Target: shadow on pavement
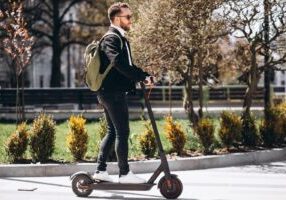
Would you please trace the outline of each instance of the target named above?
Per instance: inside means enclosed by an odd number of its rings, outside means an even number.
[[[58,184],[51,183],[36,181],[29,180],[25,180],[14,178],[0,178],[0,179],[4,180],[13,181],[21,182],[32,183],[46,185],[52,186],[59,187],[71,188],[72,187],[68,185]]]
[[[286,175],[286,161],[276,161],[278,162],[267,163],[263,163],[256,165],[249,165],[241,166],[240,168],[246,171],[252,172],[253,171],[257,172],[257,171],[262,173],[269,174],[276,174],[285,173]]]
[[[112,194],[112,196],[106,197],[101,197],[103,196],[98,197],[94,196],[90,196],[87,198],[100,199],[121,199],[138,200],[151,200],[166,199],[163,196],[159,195],[151,195],[139,193],[132,192],[118,191],[104,191]],[[126,197],[123,195],[135,195],[142,196],[142,198],[138,197]],[[197,200],[199,199],[183,198],[177,198],[180,200]]]

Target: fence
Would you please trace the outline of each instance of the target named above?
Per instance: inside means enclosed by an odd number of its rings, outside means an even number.
[[[29,88],[24,89],[24,99],[25,105],[30,105],[32,106],[39,105],[43,107],[51,105],[70,104],[77,104],[80,110],[83,108],[83,105],[96,104],[97,102],[96,94],[87,88],[43,88],[39,89]],[[225,100],[229,101],[236,100],[243,100],[246,89],[246,86],[218,86],[214,88],[208,88],[204,87],[204,100],[207,101],[211,100],[216,101]],[[166,86],[157,86],[152,89],[150,96],[150,100],[153,101],[165,103],[169,101],[182,101],[184,94],[184,86],[174,86],[170,87]],[[16,98],[16,88],[10,89],[0,89],[0,107],[2,104],[2,108],[15,106]],[[143,106],[143,95],[141,90],[137,89],[136,95],[128,95],[128,102],[130,106]],[[255,93],[253,98],[256,100],[263,100],[264,91],[264,87],[258,87]],[[285,87],[274,87],[273,90],[274,94],[277,95],[285,94]],[[194,87],[192,92],[194,100],[198,100],[198,88]]]

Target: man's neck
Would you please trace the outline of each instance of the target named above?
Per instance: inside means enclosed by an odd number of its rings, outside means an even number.
[[[122,36],[124,36],[126,31],[119,26],[112,24],[111,23],[111,27],[112,27],[118,30]]]

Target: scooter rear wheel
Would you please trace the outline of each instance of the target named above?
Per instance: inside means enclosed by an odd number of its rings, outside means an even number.
[[[73,178],[72,183],[72,189],[75,194],[80,197],[85,197],[89,196],[92,192],[92,190],[91,189],[87,189],[81,188],[85,186],[93,183],[93,180],[89,177],[85,175],[81,174]]]
[[[181,182],[176,176],[172,175],[171,176],[168,180],[165,176],[160,179],[159,184],[158,186],[162,195],[163,196],[168,199],[175,199],[180,196],[183,190],[183,186]]]

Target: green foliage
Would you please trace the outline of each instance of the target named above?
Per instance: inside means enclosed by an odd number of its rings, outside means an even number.
[[[66,139],[68,147],[71,152],[73,156],[74,160],[82,160],[84,157],[87,151],[88,136],[87,131],[85,127],[86,120],[81,116],[74,116],[72,115],[69,120],[68,122],[69,126],[69,132]]]
[[[274,145],[272,144],[274,144],[276,139],[275,134],[273,129],[274,127],[274,122],[263,120],[259,126],[259,131],[263,144],[264,145],[269,147]]]
[[[265,120],[261,123],[260,128],[260,135],[264,145],[267,146],[272,146],[275,144],[280,144],[284,142],[286,135],[286,103],[283,103],[271,108],[270,108],[268,112],[267,111],[268,116],[268,120]]]
[[[255,118],[251,115],[246,115],[242,117],[242,141],[244,145],[249,146],[256,146],[258,143],[259,139],[258,134],[258,130],[255,124]]]
[[[169,141],[171,142],[173,149],[173,151],[177,152],[178,155],[181,155],[183,152],[186,141],[186,134],[183,130],[180,124],[174,121],[171,115],[165,117],[165,128],[164,126],[166,136]]]
[[[34,120],[31,128],[30,145],[31,149],[31,154],[34,161],[46,162],[48,159],[52,154],[54,150],[55,142],[55,122],[52,118],[52,116],[42,113],[35,119]]]
[[[101,141],[103,139],[107,132],[107,122],[105,117],[101,117],[100,119],[99,117],[99,124],[98,133],[100,137]]]
[[[153,129],[152,129],[150,121],[145,121],[144,124],[145,129],[143,134],[139,135],[139,140],[140,148],[143,154],[148,158],[154,157],[156,150],[157,146],[156,145],[156,141]]]
[[[17,160],[22,159],[23,155],[25,152],[27,148],[28,144],[28,138],[29,134],[26,123],[21,123],[23,124],[18,125],[16,131],[13,133],[11,135],[6,142],[5,148],[7,155],[8,153],[9,159],[13,162],[15,162]]]
[[[197,127],[195,128],[195,132],[199,138],[200,141],[204,149],[204,153],[207,154],[211,153],[213,149],[212,150],[212,146],[214,143],[215,139],[214,134],[215,128],[213,123],[212,120],[211,120],[207,118],[201,118],[203,119],[199,120]]]
[[[97,157],[100,149],[100,145],[102,140],[105,136],[107,132],[107,122],[105,117],[103,116],[104,117],[100,117],[99,120],[98,124],[96,124],[97,127],[95,132],[96,134],[96,140],[94,141],[95,145],[93,148],[94,149],[94,153],[95,155],[93,156]],[[111,150],[114,151],[114,148]]]
[[[277,115],[275,122],[274,131],[277,137],[277,143],[279,144],[283,143],[284,140],[286,136],[286,103],[281,103],[283,104],[280,104],[275,107],[274,108],[274,112],[278,114]]]
[[[240,139],[241,135],[242,127],[242,123],[240,117],[234,113],[233,113],[225,111],[221,113],[220,130],[219,129],[218,135],[222,143],[228,148],[234,144],[234,143]]]

